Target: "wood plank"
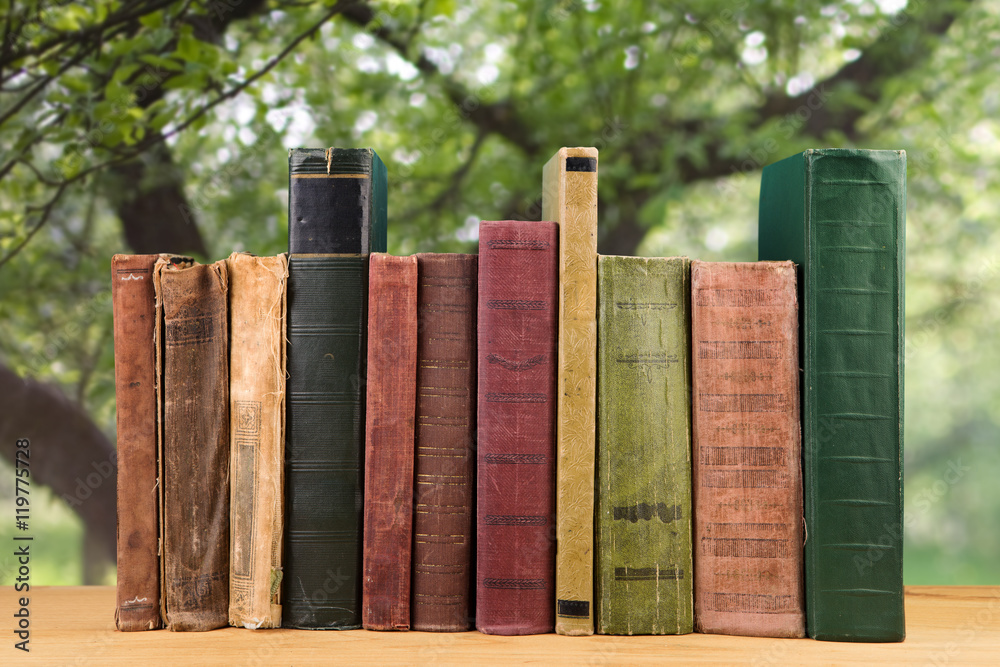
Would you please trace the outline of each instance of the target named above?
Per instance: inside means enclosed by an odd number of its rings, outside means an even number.
[[[996,664],[1000,658],[1000,587],[906,587],[907,640],[900,644],[860,644],[706,635],[613,637],[609,636],[569,637],[552,634],[520,637],[487,636],[476,632],[452,633],[387,633],[364,631],[249,630],[232,627],[204,633],[173,633],[165,630],[131,633],[117,632],[114,625],[115,588],[109,587],[40,587],[30,590],[30,655],[13,648],[16,636],[4,630],[0,664],[22,664],[12,659],[52,664],[141,664],[146,661],[207,665],[244,664],[297,664],[334,659],[356,664],[466,664],[474,662],[607,664],[718,663],[746,663],[757,665],[800,663],[893,664]],[[0,606],[6,619],[3,628],[9,628],[20,596],[11,586],[0,588]]]

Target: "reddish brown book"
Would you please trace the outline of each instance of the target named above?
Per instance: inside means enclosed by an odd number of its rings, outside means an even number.
[[[481,223],[479,247],[478,358],[477,564],[476,627],[483,633],[509,635],[548,633],[554,629],[555,389],[558,262],[558,232],[556,222],[499,221]]]
[[[158,307],[162,314],[162,442],[161,455],[162,519],[162,601],[167,628],[176,631],[203,631],[228,625],[229,595],[229,467],[228,328],[227,307],[228,279],[225,260],[209,265],[179,263],[162,257],[153,268]]]
[[[718,263],[692,262],[693,456],[695,599],[695,624],[699,632],[770,637],[803,637],[805,628],[802,568],[802,497],[798,370],[798,339],[795,266],[790,262]]]
[[[475,422],[477,255],[421,253],[416,255],[418,264],[417,414],[415,448],[415,472],[413,566],[411,612],[412,629],[423,631],[462,631],[470,629],[471,611],[470,601],[473,491],[475,483]]]
[[[159,255],[115,255],[112,259],[112,292],[114,327],[117,439],[117,507],[117,596],[115,616],[117,629],[124,631],[148,630],[160,627],[159,571],[156,412],[156,366],[154,342],[155,304],[153,267]]]
[[[396,257],[380,253],[370,255],[368,329],[368,383],[367,387],[363,551],[362,626],[370,630],[408,630],[410,625],[410,569],[412,538],[414,439],[417,343],[417,257]]]

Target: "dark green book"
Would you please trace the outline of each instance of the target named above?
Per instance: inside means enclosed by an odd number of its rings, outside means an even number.
[[[905,152],[824,148],[808,150],[764,168],[761,188],[759,226],[759,260],[791,260],[799,265],[799,301],[801,310],[802,402],[806,541],[804,549],[807,634],[815,639],[869,642],[902,641],[905,637],[902,570],[902,491],[905,209]]]
[[[387,214],[387,170],[378,155],[370,148],[336,148],[318,149],[297,148],[289,150],[289,253],[357,253],[386,252]]]
[[[362,499],[367,340],[368,253],[386,250],[386,170],[376,154],[369,149],[294,149],[290,152],[288,324],[285,491],[286,507],[282,626],[313,629],[352,629],[361,627]]]
[[[596,548],[597,554],[597,632],[604,634],[680,634],[693,632],[690,391],[690,261],[686,258],[598,257],[597,524]]]

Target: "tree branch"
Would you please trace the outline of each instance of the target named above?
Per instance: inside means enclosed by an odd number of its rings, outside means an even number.
[[[543,147],[530,130],[530,124],[521,117],[510,100],[506,100],[484,104],[479,92],[473,92],[453,78],[442,75],[437,66],[422,52],[414,56],[410,53],[409,40],[403,38],[393,29],[382,23],[374,23],[377,17],[373,9],[365,2],[354,1],[347,3],[342,12],[343,17],[389,46],[426,76],[438,79],[446,95],[458,109],[460,115],[482,131],[500,135],[522,150],[527,156],[536,156]]]
[[[854,142],[862,137],[856,124],[868,109],[838,99],[838,93],[849,87],[853,94],[875,104],[882,96],[885,80],[914,68],[928,58],[938,37],[944,34],[974,0],[959,0],[947,5],[952,9],[944,9],[939,5],[928,5],[920,16],[913,17],[906,9],[888,20],[880,38],[868,47],[860,57],[798,95],[790,97],[781,89],[776,89],[753,109],[748,128],[755,131],[774,119],[787,118],[794,123],[800,134],[820,139],[830,130],[839,130]],[[681,182],[686,183],[729,175],[740,170],[747,157],[726,154],[724,143],[717,139],[709,145],[709,158],[704,165],[695,165],[688,159],[679,163]],[[675,124],[665,129],[690,135],[718,135],[717,130],[723,121],[719,119],[696,119]]]
[[[926,4],[920,16],[913,16],[906,9],[888,20],[880,38],[866,49],[859,58],[797,96],[788,96],[783,89],[776,89],[749,111],[751,118],[747,125],[749,130],[758,130],[775,119],[785,119],[797,135],[819,139],[832,130],[839,130],[851,141],[860,141],[863,137],[857,123],[869,109],[842,101],[837,94],[849,87],[854,95],[875,104],[883,95],[883,81],[918,66],[932,53],[935,40],[945,33],[973,0],[960,0],[945,7]],[[661,149],[664,136],[679,135],[714,138],[705,143],[705,159],[697,161],[683,155],[675,161],[677,180],[682,185],[761,169],[767,162],[782,156],[767,153],[764,159],[733,153],[723,136],[724,119],[700,118],[665,123],[654,131],[639,134],[614,151],[629,155],[647,173],[665,172]],[[637,190],[624,190],[619,200],[635,202],[635,215],[621,215],[619,224],[612,229],[604,229],[599,251],[604,254],[633,254],[647,231],[638,221],[638,211],[663,185],[657,184]],[[606,204],[600,203],[599,219],[606,220]]]
[[[481,131],[477,135],[475,140],[469,151],[469,156],[452,174],[449,180],[449,185],[428,205],[429,211],[438,212],[450,202],[459,194],[462,182],[474,164],[480,149],[486,138],[489,136],[487,132]]]
[[[182,182],[176,179],[161,183],[147,193],[139,189],[147,166],[133,161],[139,156],[153,154],[155,148],[171,137],[184,131],[218,105],[236,96],[273,69],[300,44],[334,16],[341,12],[346,3],[340,2],[332,7],[308,28],[300,33],[262,67],[240,83],[221,93],[166,132],[149,134],[130,148],[110,158],[84,168],[72,176],[59,182],[57,195],[41,209],[43,214],[24,240],[0,260],[0,267],[17,254],[45,223],[55,201],[68,186],[93,174],[108,169],[113,169],[132,186],[125,189],[126,197],[120,198],[124,205],[117,210],[123,221],[128,243],[136,252],[191,252],[207,254],[207,250],[187,205]],[[216,27],[222,31],[232,19],[245,17],[248,10],[245,6],[242,12],[233,12],[217,22]],[[161,165],[170,163],[169,152],[163,151],[161,157],[156,159]],[[151,225],[149,221],[167,214],[167,219],[158,225]],[[147,96],[150,101],[158,96],[159,86]],[[129,192],[140,192],[139,196],[127,198]]]
[[[40,206],[31,206],[27,207],[26,211],[39,211],[39,219],[31,228],[25,238],[0,259],[0,268],[20,252],[24,247],[37,233],[47,221],[55,205],[63,195],[69,184],[68,182],[63,182],[57,186],[55,193],[46,203]]]
[[[795,133],[819,138],[831,130],[839,130],[853,142],[862,138],[857,123],[868,109],[841,101],[835,96],[842,86],[850,86],[855,94],[873,104],[881,98],[884,80],[914,67],[926,59],[937,36],[943,35],[972,0],[960,0],[943,8],[923,0],[888,19],[880,38],[866,49],[861,56],[800,95],[789,97],[782,88],[776,89],[747,111],[752,116],[747,128],[757,131],[770,121],[808,110],[807,120],[795,122]],[[729,143],[723,138],[726,118],[698,118],[678,121],[668,121],[651,131],[636,133],[607,152],[625,155],[645,173],[665,173],[671,166],[679,183],[686,184],[740,173],[746,165],[747,157],[732,154]],[[412,54],[408,42],[391,27],[379,22],[373,9],[365,2],[354,2],[344,9],[342,16],[392,48],[430,79],[436,79],[465,118],[482,132],[499,134],[529,157],[535,157],[543,146],[528,130],[529,126],[509,99],[483,105],[474,94],[454,79],[443,75],[424,53]],[[638,214],[644,204],[664,186],[660,183],[639,189],[620,188],[617,201],[619,225],[607,229],[607,206],[601,203],[602,236],[601,253],[631,255],[648,231],[638,222]],[[662,153],[663,137],[678,134],[711,138],[705,144],[706,159],[696,161],[687,156],[678,157],[674,165],[664,165]],[[530,201],[510,201],[506,212],[533,210]],[[922,5],[921,13],[915,15],[911,7],[916,4]],[[763,166],[763,162],[753,162],[753,171]]]
[[[36,46],[4,54],[0,59],[0,70],[13,63],[26,57],[40,55],[57,45],[76,42],[83,42],[94,36],[99,43],[104,37],[103,32],[127,24],[174,4],[175,0],[155,0],[151,2],[138,2],[126,3],[119,11],[108,16],[103,22],[89,26],[70,32],[58,32],[52,37]],[[137,5],[145,5],[141,9],[133,10]],[[22,25],[20,29],[26,27]]]

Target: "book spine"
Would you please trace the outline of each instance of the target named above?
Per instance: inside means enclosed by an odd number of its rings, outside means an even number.
[[[417,405],[415,474],[413,566],[411,609],[411,628],[421,631],[465,631],[471,627],[472,610],[470,600],[473,529],[472,515],[475,480],[475,428],[477,255],[417,253],[418,266]]]
[[[555,374],[558,261],[558,229],[554,222],[501,221],[480,223],[480,264],[478,293],[478,368],[477,555],[476,628],[485,633],[512,635],[546,633],[554,630],[554,464]]]
[[[289,252],[323,254],[365,254],[386,251],[387,191],[387,169],[374,150],[337,148],[319,149],[294,148],[289,151]]]
[[[160,609],[158,500],[156,376],[154,340],[155,298],[152,269],[159,255],[115,255],[112,259],[112,295],[114,328],[117,454],[117,568],[116,627],[124,632],[160,628]]]
[[[157,419],[156,417],[157,469],[157,496],[159,523],[159,541],[160,569],[159,573],[160,589],[159,593],[161,626],[167,626],[166,563],[164,550],[166,542],[165,497],[164,484],[165,458],[164,454],[165,438],[165,412],[164,408],[166,391],[164,379],[165,357],[165,336],[163,290],[160,281],[160,272],[170,263],[173,269],[189,268],[195,265],[193,258],[164,254],[160,254],[153,268],[153,279],[155,298],[155,311],[154,334]]]
[[[903,357],[905,222],[905,155],[902,151],[811,150],[767,167],[761,180],[760,253],[761,259],[790,259],[800,265],[803,443],[805,506],[805,572],[807,633],[815,639],[872,642],[902,641],[905,637],[902,573],[902,527]]]
[[[227,275],[225,262],[181,268],[162,257],[154,267],[154,278],[163,313],[163,443],[162,447],[163,525],[163,570],[167,629],[177,631],[202,631],[227,626],[229,601],[229,406],[228,394]]]
[[[365,461],[363,596],[362,627],[371,630],[408,630],[410,625],[410,567],[412,548],[414,429],[416,398],[417,330],[417,257],[396,257],[384,254],[372,254],[370,260],[368,331],[368,380]]]
[[[809,494],[806,505],[807,534],[806,553],[807,590],[812,592],[811,636],[820,639],[882,641],[901,641],[905,638],[902,571],[903,310],[905,203],[905,155],[895,151],[879,151],[879,159],[841,160],[818,153],[807,158],[806,183],[809,245],[806,275],[805,333],[807,350],[805,378],[808,410],[805,464]],[[825,438],[824,421],[832,423],[833,437]]]
[[[598,261],[599,307],[597,553],[597,630],[603,634],[684,634],[693,630],[693,594],[692,590],[689,331],[690,267],[688,258],[649,258],[601,256]]]
[[[594,511],[597,347],[597,173],[598,151],[593,148],[562,148],[546,164],[543,173],[543,218],[559,224],[559,301],[557,373],[556,464],[556,632],[565,635],[589,635],[594,633],[593,611]]]
[[[364,409],[368,271],[368,258],[362,255],[293,255],[289,256],[286,434],[285,473],[286,500],[282,627],[313,629],[355,629],[361,627],[362,466],[365,414]]]
[[[231,543],[229,625],[254,629],[279,627],[281,615],[279,588],[282,572],[285,371],[285,333],[287,270],[287,256],[258,257],[245,253],[233,253],[228,260],[230,323],[230,499]]]
[[[802,567],[802,498],[798,371],[798,332],[795,271],[793,262],[720,263],[692,262],[693,478],[695,517],[695,621],[699,632],[764,637],[805,637]]]

